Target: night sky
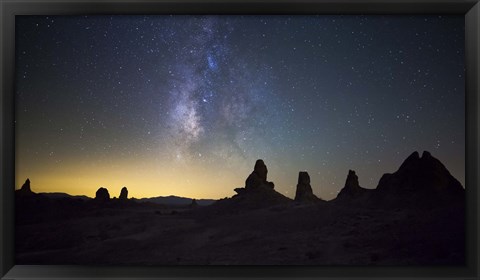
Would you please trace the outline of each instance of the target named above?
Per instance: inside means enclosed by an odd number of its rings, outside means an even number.
[[[132,16],[58,17],[16,16],[16,189],[29,177],[33,192],[63,192],[93,196],[100,186],[108,188],[111,196],[117,196],[125,185],[133,198],[174,195],[196,198],[220,198],[234,195],[234,188],[243,186],[257,159],[263,159],[268,167],[268,180],[275,182],[275,189],[290,197],[294,196],[299,171],[308,171],[314,193],[324,199],[333,199],[343,186],[349,169],[356,170],[361,187],[375,188],[382,174],[396,171],[405,158],[413,152],[427,150],[443,162],[452,174],[464,185],[465,177],[465,135],[464,16]]]

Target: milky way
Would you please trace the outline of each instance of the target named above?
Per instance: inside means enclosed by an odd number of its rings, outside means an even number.
[[[292,198],[299,170],[309,171],[315,194],[327,199],[334,198],[343,185],[349,169],[356,170],[362,187],[375,188],[382,173],[393,172],[412,151],[428,150],[443,162],[455,177],[464,183],[465,151],[464,24],[461,16],[132,16],[60,17],[30,16],[17,18],[16,127],[17,188],[27,176],[32,180],[32,187],[46,191],[61,191],[91,195],[100,186],[106,186],[115,191],[125,185],[134,196],[176,195],[216,198],[233,195],[233,188],[242,186],[257,159],[264,158],[269,170],[269,179],[275,182],[277,190]]]

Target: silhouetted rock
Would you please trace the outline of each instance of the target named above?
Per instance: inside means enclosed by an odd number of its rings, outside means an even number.
[[[110,197],[108,190],[105,188],[101,187],[96,191],[95,200],[100,201],[107,201],[111,198]]]
[[[345,185],[342,189],[337,196],[337,199],[356,199],[362,197],[363,197],[370,191],[364,188],[360,187],[358,179],[358,177],[355,172],[356,171],[350,170],[349,171],[345,184]]]
[[[272,182],[268,182],[267,180],[267,176],[268,170],[266,166],[263,161],[264,160],[258,159],[255,164],[254,169],[254,171],[250,174],[246,180],[245,185],[246,190],[250,189],[254,189],[260,187],[268,187],[273,189],[274,187],[274,183]]]
[[[248,176],[245,182],[245,188],[235,188],[234,190],[238,195],[242,195],[250,192],[256,190],[263,189],[274,190],[274,183],[267,181],[267,176],[268,170],[263,160],[258,159],[255,164],[253,172]]]
[[[121,190],[121,192],[119,198],[121,200],[127,200],[128,198],[128,189],[125,187],[124,186]]]
[[[377,187],[379,195],[384,200],[388,197],[387,201],[399,200],[403,199],[418,200],[418,203],[427,203],[427,201],[434,203],[440,200],[451,201],[460,199],[464,199],[464,189],[458,180],[456,180],[442,163],[425,150],[420,158],[418,152],[414,152],[406,159],[395,173],[391,174],[384,174],[381,178]]]
[[[218,207],[222,208],[221,212],[225,211],[228,212],[232,211],[234,212],[241,209],[256,209],[268,207],[281,204],[287,204],[293,202],[291,199],[285,196],[271,188],[265,187],[260,187],[253,189],[249,190],[242,188],[245,191],[237,191],[237,194],[230,198],[220,200],[209,206],[219,209]]]
[[[261,208],[279,204],[292,202],[292,200],[274,190],[274,183],[267,181],[267,176],[268,170],[263,160],[260,159],[255,162],[254,171],[246,178],[245,188],[235,188],[234,190],[237,194],[231,198],[218,201],[214,204],[215,208],[221,207],[225,207],[229,209],[228,211],[241,208],[245,209],[246,208],[250,209]]]
[[[29,192],[31,193],[30,180],[27,178],[23,185],[22,184],[21,190],[25,192]]]
[[[308,172],[299,172],[298,182],[297,185],[296,190],[295,201],[304,203],[305,202],[315,202],[319,200],[313,193],[310,183],[310,178]]]
[[[199,206],[196,200],[197,199],[192,199],[192,201],[190,205],[188,206],[191,208],[197,208]]]
[[[238,194],[242,194],[246,193],[246,188],[235,188],[234,191]]]
[[[28,177],[20,189],[15,192],[19,195],[25,196],[34,195],[35,193],[31,191],[30,183],[30,179],[29,181]]]

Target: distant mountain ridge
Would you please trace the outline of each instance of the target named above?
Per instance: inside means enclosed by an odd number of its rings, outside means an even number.
[[[46,192],[41,192],[43,193],[37,193],[40,195],[55,199],[66,198],[75,198],[85,200],[93,199],[92,198],[84,195],[71,195],[66,193],[58,192],[54,192],[50,193]]]
[[[140,202],[149,202],[159,204],[167,205],[182,206],[189,205],[191,204],[193,199],[191,198],[182,197],[170,195],[171,196],[161,196],[157,197],[147,198],[134,199],[135,201]],[[196,199],[197,204],[201,206],[206,206],[212,204],[218,200],[210,199]]]
[[[212,204],[218,200],[212,199],[195,199],[171,195],[169,196],[162,196],[146,198],[132,198],[130,199],[136,202],[148,202],[158,204],[176,206],[186,206],[191,205],[193,200],[195,200],[197,205],[202,206],[207,206]],[[84,195],[72,195],[67,193],[59,192],[48,192],[36,193],[31,190],[30,185],[30,181],[28,178],[20,190],[16,190],[16,194],[23,196],[39,196],[48,198],[53,199],[63,199],[67,198],[72,199],[80,199],[84,201],[95,199]]]
[[[135,198],[130,198],[137,202],[149,202],[159,204],[177,206],[182,206],[191,205],[193,198],[180,197],[171,195],[169,196],[163,196],[147,198],[141,198],[139,199]],[[83,195],[72,195],[65,193],[58,192],[52,193],[47,193],[37,193],[40,195],[55,199],[68,198],[76,198],[84,200],[89,200],[93,198]],[[217,200],[211,199],[196,199],[197,204],[201,206],[206,206],[214,203]]]

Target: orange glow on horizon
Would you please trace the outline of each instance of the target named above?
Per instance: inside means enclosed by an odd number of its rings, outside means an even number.
[[[33,192],[61,192],[73,195],[85,195],[89,197],[94,197],[97,190],[101,187],[107,188],[111,197],[118,197],[123,186],[128,188],[128,197],[143,198],[174,195],[184,197],[200,199],[218,199],[235,195],[233,188],[243,187],[245,179],[251,171],[239,172],[227,169],[216,175],[214,170],[210,171],[205,167],[199,166],[184,166],[180,168],[152,166],[148,167],[125,162],[111,166],[86,165],[78,166],[67,164],[53,168],[44,166],[40,167],[36,166],[27,172],[26,169],[17,168],[15,189],[19,189],[28,177],[31,182],[31,188]]]

